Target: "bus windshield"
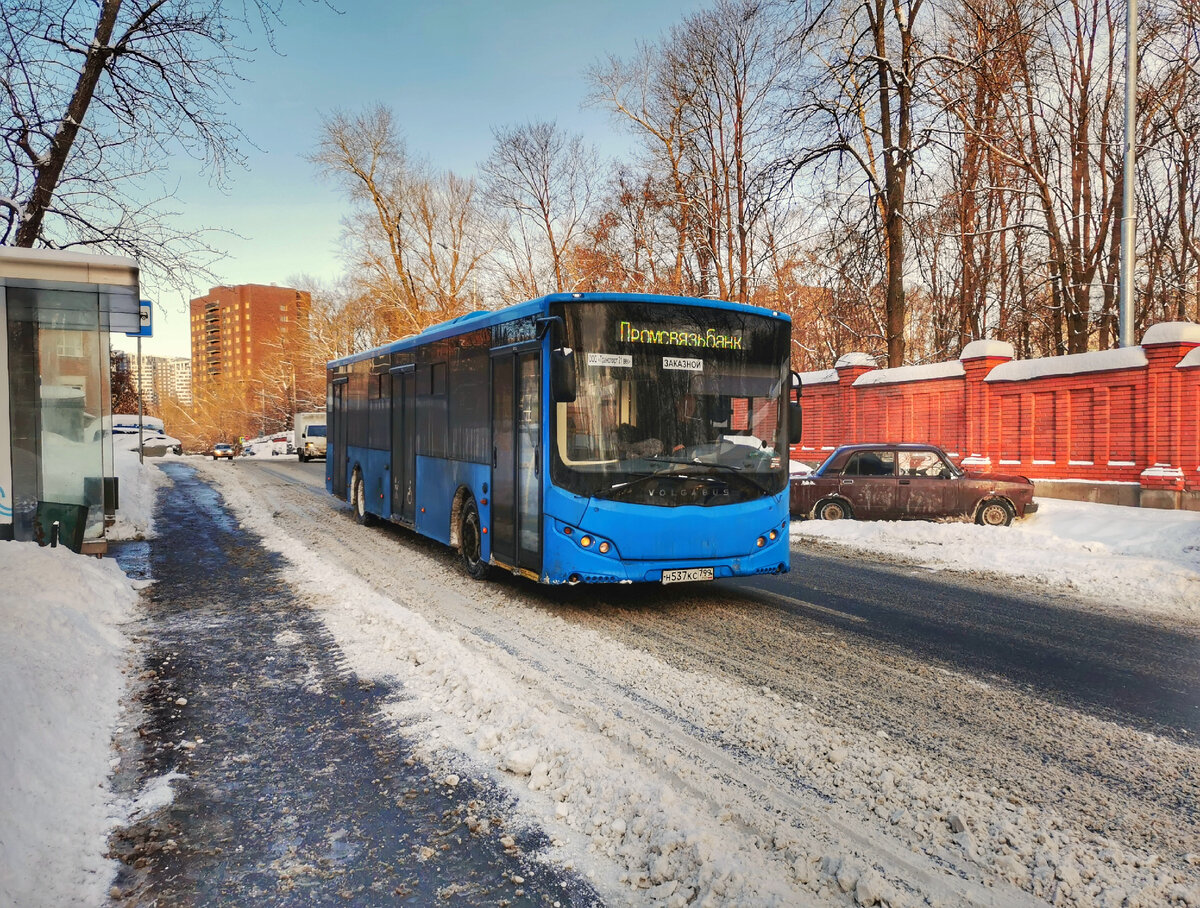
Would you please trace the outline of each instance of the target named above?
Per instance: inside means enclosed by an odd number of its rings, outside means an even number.
[[[781,492],[787,483],[787,453],[781,416],[788,374],[789,325],[784,321],[738,311],[693,306],[636,302],[584,302],[560,305],[569,344],[575,351],[578,396],[573,403],[555,405],[552,479],[556,485],[581,495],[662,506],[731,504]]]

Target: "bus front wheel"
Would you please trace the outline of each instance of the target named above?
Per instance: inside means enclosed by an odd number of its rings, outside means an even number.
[[[365,526],[370,526],[374,524],[376,519],[374,515],[367,511],[365,505],[365,487],[360,470],[355,469],[352,479],[351,497],[355,517],[358,523]]]
[[[474,500],[469,500],[464,504],[460,525],[460,552],[465,570],[474,580],[485,580],[489,571],[488,565],[482,560],[482,536],[480,520]]]

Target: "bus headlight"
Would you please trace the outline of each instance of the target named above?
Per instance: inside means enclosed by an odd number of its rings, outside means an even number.
[[[773,541],[778,537],[778,530],[772,529],[768,535],[769,539]]]
[[[588,535],[583,535],[579,541],[581,546],[585,548],[589,548],[593,543],[593,539]]]
[[[763,547],[766,543],[765,537],[761,536],[757,538],[756,545],[759,547]]]
[[[610,548],[610,544],[606,541],[601,541],[598,547],[598,551],[603,554],[606,554]]]

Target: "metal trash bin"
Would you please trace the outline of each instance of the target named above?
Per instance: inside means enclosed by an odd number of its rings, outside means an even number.
[[[34,530],[34,539],[41,546],[52,545],[54,530],[53,523],[58,522],[58,542],[77,553],[81,553],[89,510],[88,505],[45,501],[38,501]]]

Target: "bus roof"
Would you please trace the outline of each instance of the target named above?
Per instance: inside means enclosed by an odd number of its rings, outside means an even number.
[[[336,367],[418,347],[431,342],[481,328],[490,327],[515,319],[545,313],[552,303],[599,301],[651,303],[695,305],[710,308],[741,311],[775,318],[790,322],[790,317],[785,313],[761,307],[715,299],[649,294],[593,292],[551,294],[532,300],[494,310],[478,310],[429,327],[423,331],[369,350],[330,361],[327,367]]]

